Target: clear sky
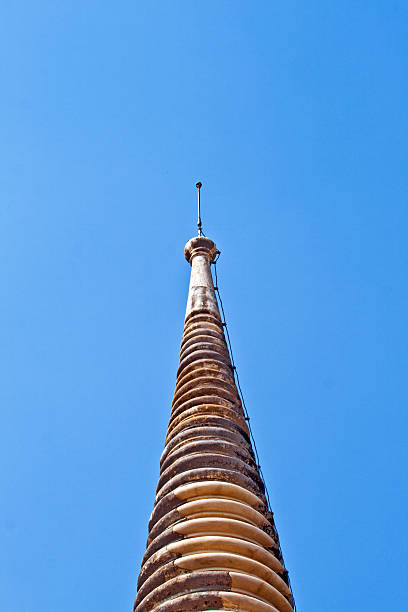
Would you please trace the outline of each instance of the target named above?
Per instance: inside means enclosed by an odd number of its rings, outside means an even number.
[[[190,269],[183,257],[184,244],[195,232],[196,180],[201,179],[204,230],[220,247],[219,281],[237,363],[299,612],[380,612],[405,609],[407,594],[407,247],[408,7],[405,1],[148,1],[2,1],[0,11],[0,276],[1,339],[0,344],[0,608],[2,612],[125,612],[131,609],[152,506],[175,379]]]

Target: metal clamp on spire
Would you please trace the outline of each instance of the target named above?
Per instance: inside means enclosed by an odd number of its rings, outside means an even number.
[[[197,224],[198,228],[198,236],[202,236],[202,225],[201,218],[200,199],[200,190],[202,186],[202,184],[199,180],[195,185],[198,190],[198,220]]]

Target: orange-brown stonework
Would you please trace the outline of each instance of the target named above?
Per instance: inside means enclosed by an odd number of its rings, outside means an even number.
[[[172,612],[214,610],[237,610],[251,612],[293,612],[293,604],[272,515],[267,506],[263,483],[257,467],[246,421],[235,382],[213,285],[210,266],[217,252],[214,244],[210,239],[200,236],[188,241],[184,253],[192,268],[190,285],[176,386],[153,510],[150,520],[147,546],[139,576],[135,612]]]

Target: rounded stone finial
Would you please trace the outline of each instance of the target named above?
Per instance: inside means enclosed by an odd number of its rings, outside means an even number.
[[[198,236],[189,240],[185,246],[184,250],[184,254],[187,261],[191,263],[193,257],[197,255],[203,255],[207,257],[210,264],[215,258],[217,253],[217,249],[215,243],[210,239],[206,237],[202,236]]]

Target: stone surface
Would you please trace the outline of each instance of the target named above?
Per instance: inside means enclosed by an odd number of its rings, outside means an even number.
[[[154,506],[149,525],[149,534],[138,582],[138,593],[135,603],[135,612],[178,612],[190,610],[241,610],[265,612],[292,612],[292,600],[272,515],[267,506],[263,484],[256,463],[244,414],[235,382],[213,285],[210,266],[217,252],[215,243],[203,236],[190,239],[185,248],[185,256],[191,265],[191,277],[176,385]]]

